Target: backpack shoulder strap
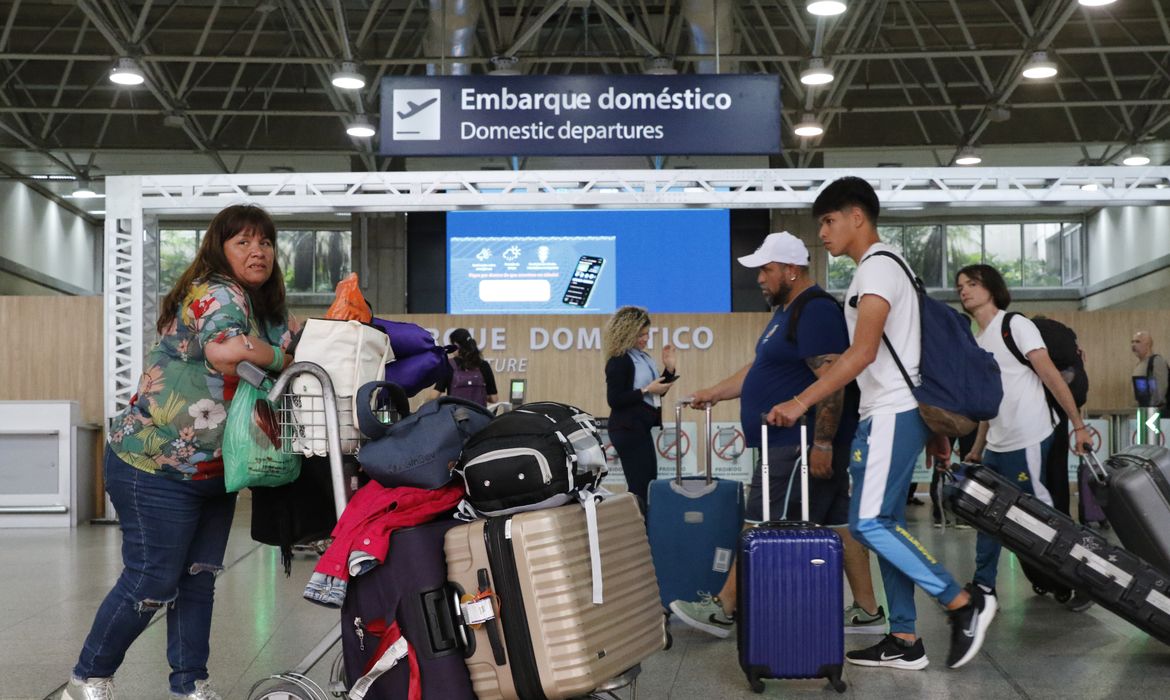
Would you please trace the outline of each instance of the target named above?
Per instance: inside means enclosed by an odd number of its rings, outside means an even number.
[[[911,281],[912,286],[919,295],[921,308],[921,299],[926,293],[921,279],[916,276],[905,262],[898,256],[888,251],[875,251],[861,260],[858,265],[875,256],[883,256],[893,259],[903,270]],[[883,332],[882,339],[909,388],[913,391],[915,386],[905,367],[887,335]]]
[[[786,338],[790,343],[795,343],[797,330],[804,307],[812,300],[822,298],[826,298],[838,303],[834,296],[822,289],[817,289],[812,291],[800,294],[793,302],[790,307],[790,314],[787,327]]]
[[[887,257],[895,261],[899,265],[910,280],[913,287],[920,293],[925,293],[925,286],[921,279],[915,275],[906,262],[899,256],[889,251],[875,251],[861,260],[862,263],[875,256],[880,256]]]
[[[1011,320],[1021,314],[1017,312],[1006,313],[1001,326],[1001,335],[1009,352],[1022,364],[1030,368],[1032,367],[1031,363],[1023,354],[1020,350],[1012,334],[1010,326]]]

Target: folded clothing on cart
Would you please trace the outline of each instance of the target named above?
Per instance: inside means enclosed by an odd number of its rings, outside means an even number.
[[[365,572],[386,561],[389,555],[389,535],[396,529],[430,522],[440,515],[452,511],[463,497],[463,489],[454,485],[432,490],[404,487],[387,488],[371,481],[357,491],[347,505],[332,533],[333,542],[321,557],[304,592],[306,600],[330,607],[340,607],[344,600],[348,578]]]

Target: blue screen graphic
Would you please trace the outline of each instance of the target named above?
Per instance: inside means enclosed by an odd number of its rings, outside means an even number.
[[[683,210],[465,211],[450,212],[447,217],[448,283],[448,313],[611,313],[622,305],[638,305],[658,313],[700,313],[730,311],[730,256],[729,211],[716,209]]]

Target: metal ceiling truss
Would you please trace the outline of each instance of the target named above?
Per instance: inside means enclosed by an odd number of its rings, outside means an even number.
[[[0,38],[0,143],[44,155],[44,166],[80,175],[115,174],[104,159],[72,161],[61,153],[101,145],[101,152],[169,149],[200,154],[219,172],[234,169],[222,153],[275,149],[282,135],[303,153],[348,152],[370,171],[383,166],[369,142],[344,137],[343,123],[355,114],[377,115],[379,81],[383,76],[448,72],[455,65],[486,73],[494,56],[516,58],[523,73],[641,72],[648,57],[668,58],[682,72],[704,71],[718,62],[721,70],[773,71],[783,77],[785,160],[807,167],[816,153],[839,148],[991,145],[1053,142],[1110,144],[1104,153],[1083,160],[1108,165],[1148,139],[1170,139],[1170,22],[1164,0],[1131,0],[1104,8],[1081,7],[1076,0],[865,0],[838,18],[813,18],[797,0],[710,0],[712,11],[692,0],[481,0],[468,55],[430,55],[424,39],[437,20],[460,0],[212,0],[78,0],[75,4],[12,1],[5,12]],[[1024,85],[1018,74],[1033,51],[1049,49],[1062,70],[1056,81]],[[149,78],[144,89],[111,88],[104,74],[116,57],[138,60]],[[358,94],[339,92],[328,79],[340,61],[359,61],[370,84]],[[828,88],[807,88],[798,82],[799,70],[810,56],[823,56],[838,76]],[[830,129],[815,140],[795,139],[789,129],[808,110]],[[723,13],[732,38],[720,40],[726,26],[705,35],[695,18]]]
[[[235,175],[120,176],[107,179],[105,238],[105,406],[107,419],[123,409],[136,388],[146,344],[153,336],[154,300],[157,295],[158,233],[160,217],[187,215],[210,216],[232,203],[252,202],[278,214],[325,212],[378,212],[475,209],[656,208],[689,207],[793,209],[808,208],[825,185],[846,174],[862,177],[873,183],[886,211],[927,207],[1052,206],[1096,207],[1141,204],[1170,204],[1170,167],[1082,167],[1076,168],[869,169],[550,171],[283,173]]]

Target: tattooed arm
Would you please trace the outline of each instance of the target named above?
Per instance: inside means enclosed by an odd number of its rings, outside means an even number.
[[[814,435],[814,439],[809,460],[810,474],[816,478],[828,479],[832,477],[831,459],[832,455],[832,444],[837,432],[843,407],[844,395],[844,387],[831,394],[820,402],[817,406]],[[838,354],[823,354],[806,359],[806,363],[818,378],[822,376],[839,356]]]

